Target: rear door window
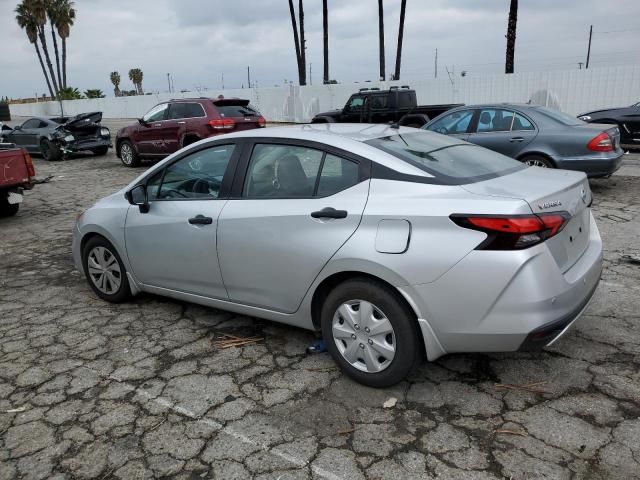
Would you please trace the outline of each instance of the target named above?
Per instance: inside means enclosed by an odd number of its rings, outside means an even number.
[[[449,145],[434,147],[434,139],[429,132],[417,132],[408,134],[398,134],[367,141],[366,143],[382,150],[430,174],[442,183],[453,184],[464,184],[508,174],[527,167],[520,162],[498,153],[472,144],[462,143],[453,143]]]
[[[169,119],[181,119],[199,117],[204,117],[204,111],[201,105],[197,103],[174,103],[170,105],[169,114]]]
[[[528,131],[535,130],[535,128],[531,122],[531,121],[519,113],[515,113],[515,117],[512,126],[512,131]]]

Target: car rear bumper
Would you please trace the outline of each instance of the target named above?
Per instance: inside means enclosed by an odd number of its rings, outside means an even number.
[[[609,156],[595,158],[573,157],[567,157],[555,160],[556,166],[561,169],[574,170],[585,172],[589,178],[609,176],[619,169],[622,163],[624,153],[621,150]]]
[[[418,317],[427,322],[441,350],[440,354],[459,352],[498,352],[539,349],[555,341],[586,307],[598,285],[602,268],[602,243],[592,214],[588,246],[579,259],[570,269],[563,273],[545,243],[522,251],[473,251],[435,282],[399,288],[417,310]],[[434,338],[427,338],[424,328],[425,345],[434,344]],[[435,357],[426,352],[431,360]]]
[[[96,148],[105,147],[112,147],[112,143],[110,139],[93,139],[89,140],[85,140],[77,142],[73,142],[63,145],[63,149],[67,152],[75,152],[89,150]]]

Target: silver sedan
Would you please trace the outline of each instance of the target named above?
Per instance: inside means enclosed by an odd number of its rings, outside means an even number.
[[[118,303],[144,291],[322,332],[330,353],[346,374],[365,385],[384,387],[402,380],[425,356],[431,361],[447,353],[532,350],[554,343],[579,316],[593,294],[601,275],[602,243],[590,208],[591,194],[585,173],[528,167],[519,162],[466,142],[422,130],[375,125],[326,124],[251,130],[204,140],[181,150],[149,169],[125,188],[98,202],[79,217],[72,236],[75,264],[99,298]]]

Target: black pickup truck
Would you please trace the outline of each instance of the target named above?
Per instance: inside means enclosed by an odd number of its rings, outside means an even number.
[[[313,117],[311,123],[389,123],[396,122],[400,125],[411,127],[420,128],[431,119],[452,108],[464,105],[462,104],[427,105],[417,106],[416,91],[406,86],[392,87],[388,90],[381,90],[377,88],[363,88],[350,97],[343,109],[320,113]]]

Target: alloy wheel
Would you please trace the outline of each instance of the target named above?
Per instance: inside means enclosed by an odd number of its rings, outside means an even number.
[[[535,159],[529,159],[524,161],[524,163],[529,166],[534,166],[544,168],[548,168],[547,164],[542,161],[543,160]]]
[[[394,359],[396,351],[396,338],[392,324],[384,313],[372,303],[362,300],[351,300],[340,305],[334,314],[332,322],[332,335],[338,350],[345,360],[352,366],[361,371],[369,373],[377,373],[387,368]]]
[[[123,143],[120,148],[120,152],[122,161],[127,165],[131,164],[133,160],[133,154],[132,147],[127,143]]]
[[[122,280],[122,272],[118,261],[114,254],[108,249],[102,246],[96,246],[90,251],[88,256],[87,265],[89,276],[95,287],[101,292],[108,295],[114,294],[119,290]]]

